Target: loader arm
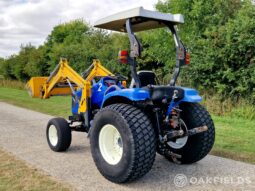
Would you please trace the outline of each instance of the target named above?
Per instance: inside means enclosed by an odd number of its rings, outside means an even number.
[[[34,77],[30,79],[26,86],[30,93],[31,97],[40,97],[44,99],[57,95],[72,95],[74,94],[73,90],[82,89],[82,95],[79,101],[79,113],[85,113],[87,110],[87,101],[91,96],[91,81],[94,77],[99,76],[113,76],[113,74],[101,65],[100,60],[93,60],[91,67],[92,69],[89,74],[85,79],[70,67],[66,59],[60,59],[59,63],[49,77]],[[76,85],[73,88],[72,84]],[[66,84],[63,86],[60,84]],[[66,85],[69,84],[69,87]]]
[[[92,81],[93,79],[94,78],[98,76],[114,76],[114,74],[113,74],[108,70],[104,67],[102,66],[99,60],[94,59],[92,65],[93,65],[93,69],[91,70],[89,74],[86,78],[86,81]]]
[[[90,94],[91,92],[91,87],[90,82],[85,80],[76,72],[68,65],[68,61],[65,59],[61,59],[60,62],[53,72],[47,80],[42,86],[42,98],[45,99],[50,97],[51,96],[55,95],[53,91],[57,84],[62,82],[66,82],[68,80],[73,83],[76,84],[77,87],[82,89],[82,95],[79,106],[79,113],[82,112],[86,112],[87,108],[87,98],[91,96]],[[66,94],[68,92],[62,92]]]

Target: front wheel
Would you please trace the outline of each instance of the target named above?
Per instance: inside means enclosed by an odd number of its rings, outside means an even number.
[[[71,133],[71,129],[69,126],[68,122],[63,118],[54,118],[50,120],[47,125],[46,132],[47,141],[50,148],[54,151],[59,152],[64,151],[68,149],[71,143],[71,137],[72,139]]]
[[[151,168],[155,159],[156,149],[156,138],[154,130],[148,117],[139,109],[130,105],[124,104],[113,104],[99,111],[94,118],[93,125],[90,136],[91,152],[95,163],[98,169],[103,176],[112,182],[121,183],[136,179],[147,173]]]
[[[209,153],[213,146],[215,138],[215,131],[214,124],[209,113],[204,107],[197,103],[183,103],[180,105],[181,113],[181,126],[185,129],[189,130],[197,127],[206,126],[208,127],[208,130],[202,133],[187,137],[187,136],[180,138],[175,139],[174,141],[170,141],[167,143],[171,152],[181,155],[181,158],[177,160],[183,164],[188,164],[196,162],[203,158]],[[171,161],[173,161],[172,157],[166,153],[165,157]]]

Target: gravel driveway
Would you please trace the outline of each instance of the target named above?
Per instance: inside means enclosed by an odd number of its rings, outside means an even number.
[[[255,165],[248,164],[218,157],[212,156],[208,156],[197,163],[190,165],[177,165],[169,162],[161,156],[158,155],[151,171],[144,177],[134,182],[120,185],[112,183],[103,178],[97,170],[93,162],[90,152],[90,146],[87,134],[83,133],[73,132],[73,140],[70,148],[67,152],[61,153],[57,153],[50,150],[47,144],[45,136],[45,127],[48,121],[52,116],[17,107],[0,101],[0,147],[12,153],[29,164],[55,177],[61,181],[68,183],[78,190],[103,190],[107,191],[114,190],[203,190],[255,190]]]

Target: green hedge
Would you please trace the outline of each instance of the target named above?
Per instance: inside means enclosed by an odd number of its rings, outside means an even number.
[[[216,93],[221,95],[222,99],[234,97],[236,100],[240,97],[250,100],[255,103],[255,8],[249,0],[245,1],[237,0],[210,0],[206,1],[202,0],[188,1],[169,0],[165,1],[159,1],[156,6],[159,11],[184,14],[185,18],[185,25],[178,26],[181,38],[189,49],[191,53],[191,65],[183,68],[178,84],[194,87],[204,91]],[[80,73],[89,66],[94,58],[100,59],[105,66],[114,72],[119,72],[129,76],[129,67],[118,64],[117,59],[118,50],[129,48],[127,36],[119,33],[111,33],[101,30],[97,30],[90,26],[82,20],[75,20],[68,23],[64,23],[54,27],[52,31],[48,36],[44,44],[37,48],[29,44],[25,46],[21,46],[20,52],[5,59],[0,59],[0,74],[8,79],[16,79],[24,82],[33,76],[41,76],[48,75],[56,65],[61,57],[65,57],[69,59],[72,67]],[[144,32],[138,34],[144,49],[142,57],[138,60],[139,64],[139,69],[150,69],[156,71],[161,81],[166,83],[170,80],[175,63],[175,51],[173,41],[171,35],[168,30],[164,29],[155,30]]]

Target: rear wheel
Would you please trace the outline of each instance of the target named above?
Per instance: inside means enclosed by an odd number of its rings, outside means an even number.
[[[148,172],[151,168],[155,159],[156,149],[156,138],[154,130],[149,119],[142,111],[135,107],[125,104],[113,104],[99,111],[94,118],[93,125],[90,136],[91,151],[95,164],[102,175],[110,181],[120,183],[130,181],[139,178]]]
[[[120,161],[123,154],[123,145],[121,136],[119,132],[116,127],[110,124],[107,124],[102,127],[102,128],[99,135],[99,148],[103,157],[109,164],[114,165],[118,163]]]
[[[49,146],[52,150],[57,152],[64,151],[68,149],[71,143],[71,130],[67,121],[63,118],[54,118],[49,121],[47,126],[46,133],[47,141]]]
[[[180,109],[182,110],[181,115],[181,125],[183,130],[187,129],[187,130],[206,125],[209,129],[207,131],[188,137],[177,138],[176,140],[168,142],[169,150],[173,152],[182,156],[178,161],[184,164],[188,164],[196,162],[200,160],[206,156],[210,151],[213,146],[215,137],[215,130],[213,122],[209,113],[204,107],[197,103],[184,103],[180,105]],[[165,157],[171,161],[173,161],[171,156],[165,153]]]

